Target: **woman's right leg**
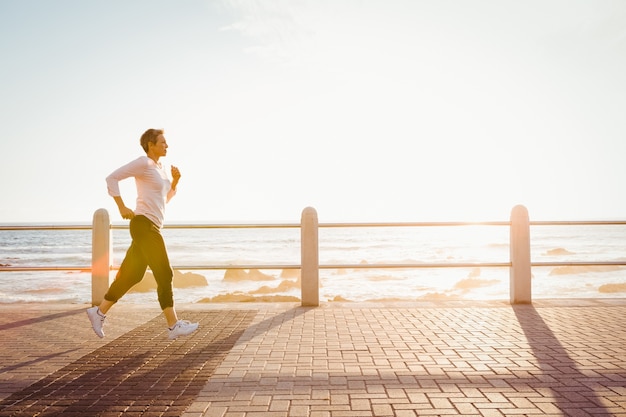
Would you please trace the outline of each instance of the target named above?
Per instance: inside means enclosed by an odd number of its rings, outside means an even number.
[[[114,281],[105,295],[103,303],[101,303],[100,310],[103,314],[125,294],[135,285],[143,279],[148,265],[144,255],[133,239]]]
[[[107,312],[129,289],[143,278],[147,265],[134,243],[132,242],[122,263],[114,281],[105,295],[103,300],[98,307],[94,307],[87,309],[87,314],[90,320],[95,333],[100,337],[104,337],[103,327]]]

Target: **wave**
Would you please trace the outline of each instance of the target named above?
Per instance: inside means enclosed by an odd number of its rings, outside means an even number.
[[[510,247],[510,243],[506,242],[508,243],[490,243],[486,245],[489,248],[502,248],[507,249]]]
[[[451,295],[447,293],[433,292],[434,293],[429,293],[425,294],[418,298],[419,300],[430,301],[435,301],[446,300],[457,299],[458,297]]]
[[[467,278],[457,282],[454,286],[455,289],[463,290],[467,290],[487,287],[499,284],[501,282],[498,280],[490,280],[474,278]]]
[[[55,287],[46,287],[44,288],[37,288],[25,290],[24,289],[23,293],[28,294],[42,294],[47,295],[62,294],[66,293],[66,289],[65,288]]]
[[[389,281],[402,281],[406,280],[406,278],[402,276],[381,275],[375,275],[377,276],[373,276],[367,277],[367,280],[372,282]]]

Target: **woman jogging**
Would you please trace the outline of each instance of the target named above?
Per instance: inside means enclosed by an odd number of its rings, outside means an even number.
[[[175,194],[181,174],[177,167],[171,166],[172,182],[158,160],[166,155],[168,146],[162,130],[149,129],[141,136],[140,143],[146,154],[117,169],[106,178],[109,194],[115,200],[122,218],[130,220],[130,232],[132,241],[115,279],[100,305],[87,309],[87,313],[96,334],[100,337],[104,337],[103,327],[107,312],[129,289],[142,280],[149,265],[157,284],[158,300],[167,322],[170,339],[189,334],[198,329],[198,324],[178,319],[174,306],[172,283],[173,273],[161,231],[164,219],[165,205]],[[134,176],[137,189],[136,210],[132,210],[126,206],[120,194],[119,182]]]

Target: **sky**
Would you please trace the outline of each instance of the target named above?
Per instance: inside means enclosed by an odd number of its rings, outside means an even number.
[[[626,2],[619,0],[430,0],[133,0],[86,1],[82,0],[0,0],[0,111],[1,129],[0,176],[2,183],[0,222],[90,222],[96,209],[106,207],[115,223],[122,220],[103,180],[111,171],[143,154],[138,139],[147,128],[163,128],[170,148],[162,163],[179,167],[182,174],[177,196],[168,205],[166,219],[172,222],[298,222],[304,207],[315,207],[320,222],[401,221],[460,221],[507,220],[515,204],[527,206],[531,220],[626,219],[626,135]],[[133,180],[122,182],[122,194],[128,206],[134,207],[135,191]]]

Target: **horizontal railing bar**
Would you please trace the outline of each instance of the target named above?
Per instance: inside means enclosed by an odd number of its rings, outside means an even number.
[[[357,263],[359,264],[320,264],[319,269],[376,269],[417,268],[452,268],[475,267],[511,267],[511,262],[461,262],[459,263],[399,263],[377,264]],[[172,266],[173,269],[184,270],[215,270],[238,269],[301,269],[301,264],[214,264],[212,265],[176,265]],[[626,266],[626,260],[622,261],[572,261],[550,262],[531,262],[531,266],[540,267],[569,266]],[[10,272],[17,271],[91,271],[91,266],[31,266],[27,267],[15,266],[0,266],[0,271]],[[111,266],[111,269],[118,269],[119,265]]]
[[[259,224],[168,224],[163,226],[164,229],[233,229],[256,228],[300,228],[300,224],[294,223],[272,223],[264,224]],[[111,228],[116,229],[127,229],[129,225],[112,225]]]
[[[401,263],[379,264],[320,264],[319,269],[417,269],[460,268],[472,268],[476,267],[495,268],[511,267],[511,262],[470,262],[464,263]],[[251,269],[269,270],[274,269],[301,269],[301,264],[216,264],[214,265],[175,265],[171,268],[178,270],[204,270]],[[0,272],[26,272],[30,271],[34,272],[51,271],[72,271],[91,272],[91,266],[66,266],[46,267],[40,266],[24,267],[0,266]],[[531,262],[531,266],[536,267],[581,266],[626,266],[626,261],[573,261],[569,262]],[[120,266],[111,266],[111,270],[117,270]]]
[[[477,267],[511,267],[511,262],[493,263],[475,263],[471,262],[469,263],[409,263],[387,264],[333,264],[319,265],[319,269],[399,269],[415,269],[420,268],[424,269],[445,268],[463,268],[468,267],[472,268]]]
[[[320,264],[319,269],[378,269],[417,268],[459,268],[482,267],[490,268],[511,267],[511,262],[459,262],[455,263],[397,263],[375,264],[360,263],[356,264]],[[181,265],[173,266],[174,269],[191,269],[195,270],[210,269],[218,270],[229,269],[300,269],[302,265],[296,264],[241,264],[235,265],[227,264],[206,266],[198,265]],[[591,261],[572,261],[570,262],[539,262],[531,263],[531,265],[540,267],[547,266],[626,266],[626,261],[608,261],[604,262],[600,261],[595,262]]]
[[[531,266],[536,267],[542,267],[565,266],[626,266],[626,261],[608,261],[604,262],[598,261],[599,262],[587,261],[573,261],[569,262],[565,261],[566,262],[531,262]]]
[[[35,272],[48,271],[72,271],[91,272],[92,266],[86,266],[82,267],[78,266],[0,266],[0,272],[27,272],[31,271]]]
[[[446,222],[372,222],[350,223],[320,223],[319,228],[354,228],[377,227],[436,227],[459,226],[510,226],[510,221],[461,222],[453,221]],[[227,224],[168,224],[163,227],[165,229],[232,229],[255,228],[300,228],[300,223],[248,223],[236,224],[231,223]],[[584,220],[582,221],[529,221],[530,226],[552,226],[621,225],[626,225],[626,220]],[[48,230],[91,230],[93,225],[71,225],[0,225],[0,231]],[[110,229],[128,229],[128,224],[113,224]]]
[[[405,268],[409,269],[414,268],[437,268],[460,267],[475,267],[479,266],[486,267],[511,267],[510,261],[501,263],[410,263],[388,264],[320,264],[318,269],[390,269]],[[196,265],[187,265],[173,266],[174,269],[183,270],[213,270],[236,269],[300,269],[301,265],[295,264],[291,265],[283,264],[276,264],[272,265],[264,264],[255,264],[251,265],[212,265],[208,266]]]
[[[354,223],[319,223],[317,227],[324,228],[356,228],[379,227],[423,227],[466,226],[509,226],[511,222],[505,221],[494,221],[492,222],[376,222]],[[250,228],[299,228],[302,226],[298,223],[271,223],[267,224],[259,223],[253,224],[170,224],[162,226],[165,229],[207,229]],[[112,225],[111,229],[127,229],[129,225]]]
[[[359,223],[320,223],[318,227],[338,228],[347,227],[351,228],[382,227],[434,227],[457,226],[510,226],[510,221],[487,221],[485,222],[381,222]]]
[[[595,226],[602,225],[626,225],[626,220],[589,220],[585,221],[531,221],[528,223],[532,226],[582,226],[591,225]]]
[[[511,222],[505,221],[493,221],[491,222],[377,222],[355,223],[321,223],[317,226],[321,228],[355,228],[378,227],[434,227],[457,226],[509,226]],[[165,224],[162,229],[233,229],[256,228],[299,228],[302,226],[298,223],[252,223],[248,224]],[[6,226],[0,225],[0,231],[39,230],[92,230],[92,225],[48,225]],[[110,229],[121,230],[128,229],[129,224],[112,224]]]
[[[460,226],[510,226],[510,221],[485,221],[481,222],[448,221],[444,222],[376,222],[342,223],[338,222],[328,223],[319,223],[318,227],[323,228],[356,228],[379,227],[437,227]],[[165,225],[164,228],[173,229],[182,229],[186,228],[195,229],[243,228],[300,228],[300,223],[252,223],[250,224],[175,224]],[[530,221],[528,224],[537,226],[590,225],[626,225],[626,220],[584,220],[582,221]],[[128,225],[112,225],[111,227],[115,229],[121,229],[128,228]]]
[[[302,265],[296,264],[251,264],[245,265],[239,264],[235,265],[225,264],[217,265],[176,265],[172,266],[173,269],[178,270],[216,270],[239,269],[239,270],[252,269],[266,270],[273,269],[300,269]]]
[[[401,269],[405,268],[409,269],[416,268],[430,269],[441,268],[468,268],[479,267],[494,268],[511,267],[511,262],[461,262],[457,263],[400,263],[378,264],[320,264],[319,269]],[[260,264],[254,264],[252,265],[213,265],[209,267],[196,265],[194,266],[174,266],[173,269],[193,269],[197,270],[206,269],[214,269],[218,270],[225,269],[300,269],[301,265],[288,265],[278,264],[274,265]],[[626,261],[594,262],[589,262],[585,261],[577,262],[545,262],[531,263],[531,265],[540,267],[547,266],[626,266]]]
[[[93,225],[0,225],[0,231],[15,231],[38,230],[91,230]]]

